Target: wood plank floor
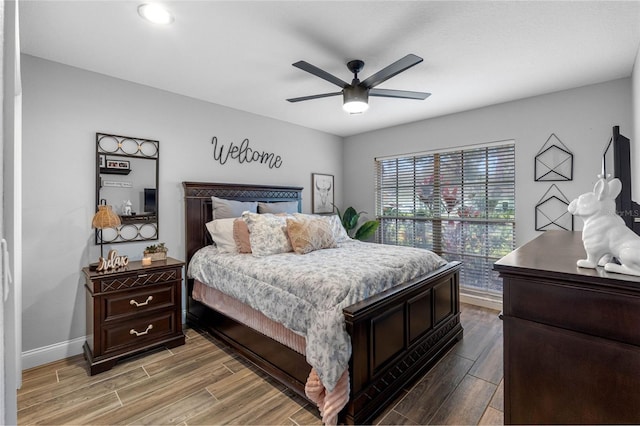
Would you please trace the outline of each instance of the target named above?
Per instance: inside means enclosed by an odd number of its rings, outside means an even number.
[[[158,350],[120,362],[112,370],[90,377],[82,355],[23,371],[23,388],[18,391],[18,421],[19,425],[36,424],[154,424],[202,425],[206,424],[321,425],[317,409],[232,353],[224,344],[209,335],[188,328],[186,344],[176,348]],[[462,304],[464,339],[453,347],[433,369],[413,383],[409,383],[394,403],[376,421],[380,425],[433,424],[502,425],[503,421],[502,323],[497,317],[498,312],[470,305]]]

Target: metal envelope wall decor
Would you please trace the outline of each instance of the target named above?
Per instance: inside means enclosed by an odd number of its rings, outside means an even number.
[[[569,200],[555,184],[552,184],[537,203],[535,207],[535,227],[536,231],[556,230],[564,230],[573,231],[574,227],[573,215],[568,212]]]
[[[573,154],[561,140],[553,133],[552,133],[535,157],[534,171],[535,177],[535,181],[571,181],[573,178]]]

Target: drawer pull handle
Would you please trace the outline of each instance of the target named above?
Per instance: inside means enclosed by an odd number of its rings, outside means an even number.
[[[142,278],[148,276],[148,274],[140,274],[139,273],[138,278]]]
[[[134,305],[137,307],[139,307],[144,306],[149,304],[149,302],[153,300],[153,296],[148,296],[148,297],[145,302],[140,303],[136,301],[133,299],[130,300],[130,305]]]
[[[134,329],[131,329],[129,334],[134,335],[135,333],[136,337],[137,337],[148,334],[148,333],[152,328],[153,330],[153,325],[151,324],[149,324],[144,332],[139,332]]]

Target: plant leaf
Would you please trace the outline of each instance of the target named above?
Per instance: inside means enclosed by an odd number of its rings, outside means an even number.
[[[362,224],[362,226],[357,230],[355,235],[355,239],[361,240],[366,240],[370,238],[376,231],[379,226],[379,222],[374,220],[370,220]]]
[[[348,232],[355,228],[359,219],[359,215],[353,207],[348,207],[345,211],[342,220],[343,225]]]

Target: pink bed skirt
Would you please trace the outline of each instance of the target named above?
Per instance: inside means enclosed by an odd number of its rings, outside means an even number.
[[[225,294],[196,280],[195,280],[192,297],[196,300],[261,333],[305,356],[306,338],[285,327],[281,324],[270,319],[260,312],[241,302],[236,299]]]
[[[281,324],[270,319],[263,314],[238,300],[200,282],[195,280],[192,297],[196,300],[261,333],[301,354],[305,355],[306,340],[303,336],[296,333]],[[305,388],[305,394],[318,406],[324,425],[336,425],[338,414],[348,401],[350,389],[348,369],[343,373],[332,392],[327,392],[319,379],[315,370],[311,369]]]

